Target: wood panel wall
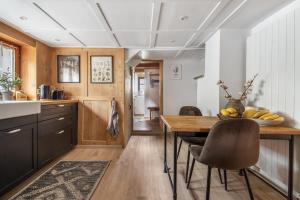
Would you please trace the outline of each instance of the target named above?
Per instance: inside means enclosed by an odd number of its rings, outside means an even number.
[[[41,84],[48,84],[54,87],[59,88],[64,90],[67,98],[72,99],[79,99],[79,144],[125,145],[130,137],[131,128],[129,127],[131,123],[130,118],[124,119],[125,101],[125,80],[124,75],[125,71],[124,56],[124,49],[118,48],[52,48],[0,22],[0,37],[17,44],[21,46],[21,66],[20,74],[23,81],[21,89],[28,95],[29,99],[37,99],[36,90]],[[114,68],[114,84],[92,84],[90,81],[90,55],[112,55]],[[80,83],[57,83],[57,55],[80,55],[81,66]],[[111,110],[111,101],[114,97],[118,103],[119,119],[120,135],[116,138],[112,138],[106,130]],[[126,91],[127,91],[126,111],[129,112],[130,100],[129,102],[131,84],[127,84],[131,77],[127,77]],[[124,139],[124,134],[126,134],[126,142]],[[127,76],[129,75],[127,70]]]
[[[133,114],[132,109],[133,105],[132,98],[133,98],[132,91],[132,70],[129,65],[126,65],[125,68],[125,78],[124,82],[125,86],[124,95],[125,95],[124,100],[124,115],[125,113],[124,122],[124,144],[127,144],[129,140],[131,135],[131,131],[133,130]]]
[[[29,99],[36,99],[36,90],[37,86],[36,81],[37,74],[36,73],[36,51],[35,47],[27,46],[22,46],[21,49],[21,76],[22,82],[21,89],[27,94]]]
[[[80,102],[79,107],[79,144],[86,145],[124,145],[124,125],[125,127],[124,118],[124,72],[125,68],[124,59],[124,49],[116,48],[95,49],[93,48],[84,49],[78,48],[56,48],[52,54],[51,75],[52,85],[65,91],[67,98],[75,99],[79,99]],[[113,55],[113,60],[114,82],[111,84],[92,84],[90,81],[90,55]],[[80,83],[57,83],[57,55],[80,55],[81,66],[80,71]],[[114,97],[118,104],[120,135],[116,138],[111,137],[109,133],[105,130],[108,123],[111,110],[111,101]]]
[[[33,100],[37,100],[37,88],[42,84],[51,84],[51,62],[52,48],[38,41],[36,41],[35,47],[30,46],[26,45],[21,46],[21,67],[20,65],[21,73],[22,85],[21,89],[27,94],[29,99]]]
[[[51,62],[52,48],[38,41],[36,43],[36,75],[37,73],[36,80],[36,84],[38,88],[41,84],[51,84]]]
[[[285,116],[290,126],[300,127],[300,83],[299,79],[300,75],[300,5],[299,1],[292,6],[281,11],[253,29],[251,36],[247,39],[247,80],[256,73],[260,73],[256,81],[254,90],[250,100],[252,104],[270,109],[274,112],[279,112]],[[288,143],[280,141],[261,141],[260,159],[258,165],[262,173],[272,179],[280,186],[287,189],[288,153]],[[296,137],[295,158],[295,177],[300,177],[300,158],[298,154],[300,147],[300,139]],[[299,194],[300,190],[300,182],[295,180],[295,189]]]

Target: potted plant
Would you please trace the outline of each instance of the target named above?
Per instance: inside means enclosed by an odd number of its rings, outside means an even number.
[[[216,84],[221,88],[226,92],[225,98],[228,99],[228,104],[227,102],[226,108],[234,108],[237,112],[238,116],[241,116],[245,110],[244,104],[243,103],[247,98],[248,94],[250,94],[252,90],[254,81],[258,75],[257,73],[253,78],[245,83],[243,92],[240,93],[240,97],[236,99],[237,98],[233,98],[231,94],[228,91],[228,86],[226,86],[224,81],[221,80]]]
[[[12,89],[13,89],[21,85],[22,81],[18,76],[13,77],[11,73],[5,72],[0,75],[0,87],[2,91],[1,92],[2,96],[2,100],[12,100],[13,98],[13,94]]]

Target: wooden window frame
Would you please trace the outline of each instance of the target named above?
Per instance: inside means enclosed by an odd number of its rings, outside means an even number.
[[[12,42],[6,40],[0,37],[0,44],[7,47],[15,49],[15,75],[20,76],[21,74],[21,68],[20,70],[21,62],[21,47],[18,45]]]

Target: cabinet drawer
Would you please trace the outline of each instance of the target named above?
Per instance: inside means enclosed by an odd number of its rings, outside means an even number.
[[[38,122],[37,121],[37,115],[27,115],[29,116],[24,116],[12,118],[4,119],[0,120],[0,130],[10,129],[14,127],[30,124]]]
[[[67,115],[65,116],[60,116],[44,121],[38,123],[38,134],[41,135],[57,131],[71,125],[72,123],[72,117],[71,115]]]
[[[67,151],[71,149],[72,145],[72,126],[68,126],[51,132],[50,131],[46,131],[41,134],[42,133],[39,133],[38,138],[38,167],[40,167],[52,160],[56,157]]]
[[[72,104],[55,104],[53,105],[43,105],[41,108],[41,112],[38,117],[38,120],[41,121],[57,117],[71,114],[72,112]]]
[[[27,176],[33,172],[36,168],[36,132],[36,124],[27,125],[11,128],[13,129],[4,130],[0,131],[0,156],[1,160],[0,171],[0,195],[8,189]]]

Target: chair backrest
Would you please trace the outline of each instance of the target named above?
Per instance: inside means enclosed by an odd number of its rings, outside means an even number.
[[[202,114],[199,108],[192,106],[184,106],[180,108],[180,110],[179,115],[188,116],[202,116]]]
[[[211,129],[198,161],[209,166],[218,168],[223,169],[233,170],[238,169],[243,169],[252,166],[257,163],[259,155],[259,128],[258,124],[254,121],[249,119],[230,119],[226,120],[222,120],[216,123],[212,129]]]

